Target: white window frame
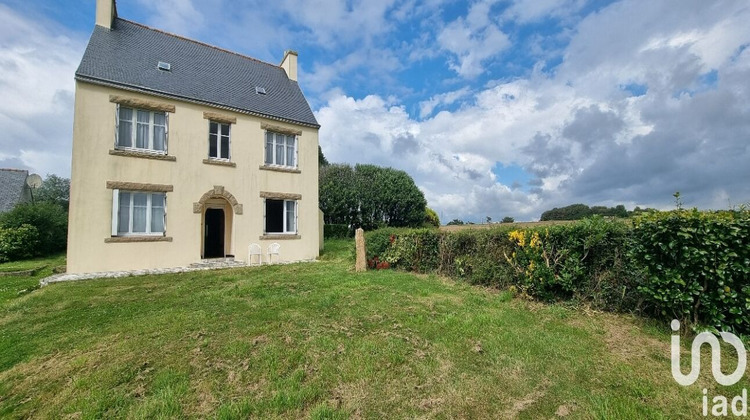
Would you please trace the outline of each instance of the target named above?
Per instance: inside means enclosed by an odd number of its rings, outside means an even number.
[[[263,228],[264,234],[279,235],[294,235],[298,233],[298,200],[285,200],[269,198],[265,198],[263,206],[264,212],[264,224]],[[283,201],[282,210],[282,232],[267,232],[267,200],[279,201]],[[287,203],[293,203],[294,207],[294,231],[288,231],[287,228],[288,215],[287,214]]]
[[[231,137],[231,125],[233,124],[209,120],[208,143],[208,159],[212,160],[227,161],[231,161],[231,152],[232,148],[231,145],[232,141]],[[213,123],[217,124],[217,156],[213,158],[210,154],[211,142],[211,134],[210,130],[212,122]],[[228,158],[222,158],[221,139],[222,135],[221,130],[224,125],[228,127],[229,132],[228,137],[228,148],[227,152]]]
[[[266,131],[264,139],[264,163],[266,166],[270,166],[286,168],[298,168],[298,136],[270,131]],[[294,161],[292,165],[286,162],[287,150],[286,139],[291,136],[294,140],[293,145],[293,157]],[[272,149],[272,158],[270,163],[266,162],[265,161],[267,155],[268,143],[268,136],[269,134],[273,135],[273,140],[271,145]],[[278,164],[280,160],[276,153],[278,144],[283,141],[283,155],[285,162],[284,164]]]
[[[144,109],[124,106],[117,104],[116,112],[115,137],[115,149],[122,150],[129,150],[147,153],[166,155],[168,151],[169,127],[169,113],[164,111],[155,111]],[[121,108],[131,109],[133,118],[131,121],[131,147],[120,145],[120,132],[119,128],[120,124],[120,112]],[[149,112],[148,144],[146,148],[142,148],[136,147],[137,131],[137,124],[138,126],[137,115],[138,111]],[[164,128],[165,126],[164,150],[157,150],[153,148],[154,132],[154,114],[164,114],[165,119]]]
[[[137,191],[113,189],[112,221],[111,230],[111,236],[116,237],[139,236],[166,236],[167,228],[167,194],[164,192],[142,191]],[[146,232],[133,232],[133,195],[139,193],[146,194],[147,198],[146,213]],[[163,232],[151,232],[152,210],[152,197],[155,193],[164,195],[164,213]],[[130,193],[129,216],[129,224],[127,232],[119,232],[120,193]]]

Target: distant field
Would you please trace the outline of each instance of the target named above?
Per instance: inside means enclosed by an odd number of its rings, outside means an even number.
[[[576,221],[541,221],[539,222],[527,222],[505,223],[479,224],[473,224],[442,226],[439,229],[446,231],[456,231],[468,229],[484,229],[498,227],[503,227],[512,226],[520,228],[527,228],[543,226],[547,226],[565,224],[573,223]]]

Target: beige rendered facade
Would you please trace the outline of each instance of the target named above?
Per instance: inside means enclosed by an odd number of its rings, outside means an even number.
[[[68,251],[68,272],[73,273],[187,266],[201,260],[204,250],[205,215],[208,208],[222,208],[225,215],[225,254],[244,260],[250,243],[259,243],[264,250],[269,243],[277,242],[281,244],[280,261],[310,260],[318,257],[319,241],[318,186],[318,134],[316,128],[292,125],[239,113],[81,82],[77,82],[76,89]],[[169,114],[168,150],[166,155],[120,151],[115,148],[116,103],[111,100],[138,100],[158,106],[175,107]],[[166,227],[164,236],[112,236],[113,194],[115,187],[130,191],[166,191]],[[265,133],[269,130],[297,133],[298,170],[289,170],[264,165]],[[297,234],[264,234],[264,199],[274,197],[295,199],[297,203]],[[235,123],[231,125],[231,165],[207,160],[209,121],[210,112]]]

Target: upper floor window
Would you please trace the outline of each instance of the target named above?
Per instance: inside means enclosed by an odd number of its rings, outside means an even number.
[[[162,153],[166,153],[167,149],[167,134],[168,130],[167,115],[165,112],[153,111],[131,108],[123,106],[118,106],[116,147],[119,148],[134,149]]]
[[[214,121],[210,121],[209,126],[209,158],[228,160],[230,159],[230,124],[220,123]]]
[[[297,141],[296,136],[266,131],[265,160],[265,165],[275,165],[289,167],[298,167],[297,156]]]

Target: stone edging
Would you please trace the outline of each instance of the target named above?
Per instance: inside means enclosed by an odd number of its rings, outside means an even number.
[[[47,264],[43,266],[37,267],[31,269],[15,271],[10,271],[0,272],[0,277],[8,277],[12,276],[23,277],[29,277],[34,275],[38,272],[48,267]]]
[[[40,286],[43,287],[53,283],[108,278],[120,278],[151,275],[171,274],[222,269],[237,268],[250,268],[247,264],[238,262],[231,265],[224,265],[193,267],[181,267],[157,269],[149,269],[126,271],[94,272],[92,273],[70,274],[66,273],[57,274],[44,278],[40,279]],[[319,260],[312,259],[305,260],[278,262],[272,265],[282,265],[306,262],[316,262]]]

